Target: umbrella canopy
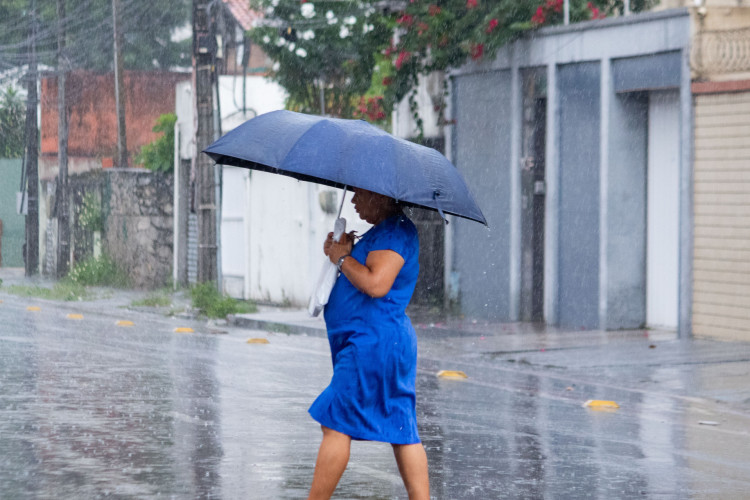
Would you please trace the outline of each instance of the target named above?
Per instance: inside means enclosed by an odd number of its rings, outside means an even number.
[[[364,121],[323,117],[282,110],[261,115],[246,122],[221,137],[204,151],[219,164],[235,166],[282,174],[301,180],[314,182],[336,187],[356,187],[385,195],[404,203],[424,207],[476,221],[486,225],[486,221],[459,172],[445,157],[436,150],[395,137]]]

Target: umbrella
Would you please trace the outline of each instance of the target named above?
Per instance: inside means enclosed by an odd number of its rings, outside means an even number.
[[[403,203],[437,210],[444,217],[445,213],[488,224],[457,169],[438,151],[391,135],[364,121],[332,118],[280,110],[257,116],[224,135],[204,150],[216,163],[282,174],[298,179],[341,188],[355,187],[386,195]]]

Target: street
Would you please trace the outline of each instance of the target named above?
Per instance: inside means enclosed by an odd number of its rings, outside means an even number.
[[[277,499],[306,498],[320,438],[319,428],[306,409],[331,378],[331,362],[324,336],[220,326],[122,307],[128,302],[117,298],[79,302],[55,302],[11,295],[0,289],[0,498],[174,498]],[[750,344],[700,340],[680,341],[670,332],[563,332],[531,325],[468,324],[419,324],[420,355],[417,385],[420,432],[429,457],[432,494],[435,499],[747,498],[750,482]],[[389,445],[354,441],[351,460],[334,498],[385,499],[406,497]],[[614,400],[620,408],[598,411],[583,406],[587,400]],[[437,378],[438,370],[463,370],[469,378],[460,380]],[[194,333],[175,333],[177,327],[192,327]],[[268,343],[247,343],[250,338],[268,339]],[[133,326],[117,326],[122,320],[132,321]]]

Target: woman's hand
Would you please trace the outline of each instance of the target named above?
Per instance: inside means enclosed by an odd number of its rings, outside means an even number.
[[[341,269],[343,273],[357,289],[371,297],[378,298],[385,296],[390,290],[398,274],[405,263],[402,256],[391,250],[369,251],[364,265],[360,264],[354,258],[346,259]],[[351,255],[355,231],[343,234],[338,242],[333,239],[333,232],[329,233],[324,245],[324,252],[329,258],[332,263],[337,264],[340,258],[347,255]]]
[[[332,263],[337,264],[339,259],[343,256],[352,254],[351,253],[353,245],[355,231],[342,234],[338,242],[333,240],[333,232],[329,233],[324,245],[324,252],[329,258]]]

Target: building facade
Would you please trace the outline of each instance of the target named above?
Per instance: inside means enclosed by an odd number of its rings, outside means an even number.
[[[451,224],[449,280],[464,315],[498,321],[541,321],[571,329],[616,329],[650,327],[677,329],[682,336],[691,333],[693,222],[693,114],[690,59],[691,13],[687,8],[670,10],[541,29],[501,50],[493,61],[467,65],[451,74],[453,127],[447,129],[451,158],[469,182],[489,222],[489,229],[458,220]]]

